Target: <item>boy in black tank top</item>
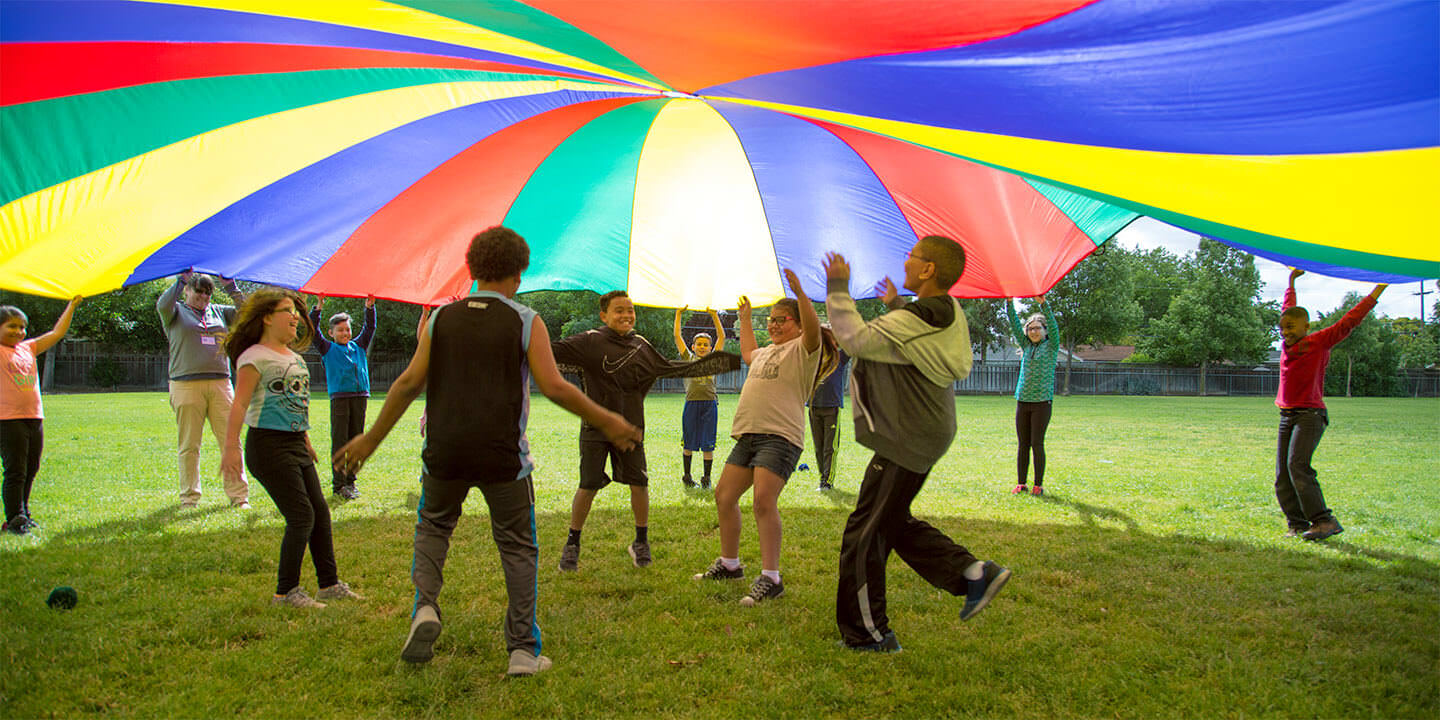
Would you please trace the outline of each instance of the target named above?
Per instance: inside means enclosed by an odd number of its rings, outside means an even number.
[[[618,448],[627,451],[640,440],[640,430],[618,414],[600,407],[562,377],[555,364],[543,319],[513,299],[529,260],[529,245],[514,231],[498,226],[476,235],[465,257],[477,288],[472,294],[435,310],[409,366],[392,385],[374,425],[334,454],[336,469],[351,472],[359,469],[427,384],[427,435],[422,455],[424,470],[412,570],[417,602],[401,657],[410,663],[428,662],[441,629],[439,599],[449,541],[470,488],[479,488],[487,504],[510,598],[504,620],[509,663],[507,673],[513,676],[530,675],[551,667],[551,660],[541,654],[541,634],[536,618],[537,541],[535,536],[534,497],[530,474],[533,465],[525,432],[531,378],[548,398],[581,417]]]

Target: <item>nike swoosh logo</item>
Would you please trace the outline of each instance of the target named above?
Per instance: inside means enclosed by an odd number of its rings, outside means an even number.
[[[616,361],[612,362],[607,355],[602,360],[602,367],[605,372],[613,374],[626,364],[638,352],[639,348],[634,348]]]

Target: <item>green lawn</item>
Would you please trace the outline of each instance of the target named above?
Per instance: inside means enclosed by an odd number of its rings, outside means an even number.
[[[742,717],[1437,717],[1440,702],[1440,401],[1396,399],[1332,399],[1332,423],[1316,457],[1328,501],[1347,530],[1323,544],[1288,540],[1271,490],[1277,413],[1267,399],[1092,397],[1058,398],[1049,436],[1048,495],[1013,497],[1013,399],[959,397],[960,435],[918,499],[915,511],[977,553],[1013,568],[1015,577],[991,607],[970,623],[958,622],[959,600],[933,589],[895,558],[888,578],[891,622],[906,650],[891,657],[855,654],[835,647],[834,594],[839,537],[868,454],[844,436],[837,493],[817,493],[815,472],[798,472],[783,497],[785,598],[754,609],[738,606],[744,583],[698,584],[689,579],[719,552],[711,496],[679,485],[679,396],[653,396],[648,407],[654,567],[635,570],[625,552],[632,526],[624,488],[602,490],[587,526],[580,572],[563,576],[555,569],[574,489],[578,422],[536,395],[530,435],[538,459],[537,510],[542,552],[540,622],[553,669],[529,680],[506,680],[501,626],[504,591],[478,492],[454,538],[443,597],[447,623],[433,662],[417,670],[397,659],[411,610],[410,547],[418,489],[418,407],[413,408],[360,477],[361,500],[332,506],[341,576],[367,599],[311,613],[270,607],[282,521],[261,487],[252,483],[253,512],[230,511],[214,478],[198,510],[178,510],[173,427],[164,393],[49,396],[45,461],[31,504],[44,529],[32,537],[0,537],[0,718],[63,717]],[[49,610],[43,599],[61,583],[77,587],[81,604],[69,612]],[[328,404],[317,397],[312,408],[317,448],[328,447]],[[747,506],[741,556],[758,571],[758,554]],[[735,396],[721,398],[721,428],[727,427]],[[219,467],[213,444],[203,451],[206,473]],[[308,556],[302,583],[314,591]]]

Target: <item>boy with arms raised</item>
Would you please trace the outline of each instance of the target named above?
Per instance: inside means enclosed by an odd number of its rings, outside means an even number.
[[[365,300],[365,322],[359,335],[353,335],[352,318],[346,313],[337,313],[328,320],[330,342],[319,333],[324,296],[320,296],[310,314],[311,325],[315,328],[314,345],[321,356],[325,371],[326,387],[330,397],[331,444],[332,454],[352,438],[363,432],[370,389],[367,354],[376,328],[377,315],[374,295]],[[332,491],[346,500],[359,498],[355,475],[332,471]]]
[[[580,373],[585,394],[602,407],[618,412],[629,422],[644,430],[644,398],[657,378],[668,376],[690,377],[712,375],[739,368],[740,358],[732,354],[715,352],[691,363],[674,363],[664,358],[644,337],[634,332],[636,310],[626,291],[618,290],[601,295],[599,304],[602,326],[552,343],[555,362],[564,369]],[[580,432],[579,486],[573,499],[569,534],[558,564],[561,571],[577,571],[581,533],[597,492],[613,481],[629,486],[636,537],[627,549],[635,567],[647,567],[653,562],[648,537],[648,514],[649,502],[647,464],[642,442],[636,442],[633,449],[619,450],[608,445],[599,429],[585,421]],[[605,474],[607,460],[613,474]]]
[[[554,364],[547,328],[534,311],[512,300],[529,261],[529,247],[522,237],[508,228],[494,227],[474,236],[465,259],[476,285],[471,294],[435,310],[409,366],[394,383],[372,428],[340,449],[333,458],[337,471],[356,472],[427,384],[427,435],[422,455],[424,471],[411,574],[416,588],[416,607],[401,658],[414,664],[429,661],[442,626],[438,602],[450,539],[470,488],[479,487],[485,499],[506,582],[509,601],[504,624],[511,676],[530,675],[550,667],[551,661],[541,654],[541,634],[536,619],[538,560],[531,472],[534,464],[526,435],[531,377],[549,399],[578,415],[622,451],[638,444],[641,431],[616,413],[601,408],[564,379]]]
[[[952,239],[933,235],[916,242],[904,262],[904,288],[917,294],[916,302],[901,305],[892,282],[886,278],[881,295],[892,311],[867,323],[858,312],[847,288],[851,270],[843,257],[831,252],[824,263],[828,281],[827,312],[840,345],[855,359],[850,382],[857,442],[876,453],[870,462],[842,539],[837,596],[837,621],[844,643],[852,649],[891,652],[901,650],[885,611],[885,576],[887,559],[892,549],[929,583],[954,595],[967,595],[959,618],[966,621],[981,611],[1009,579],[1010,571],[991,562],[983,562],[934,527],[912,516],[910,507],[934,464],[947,452],[957,429],[953,383],[968,376],[973,359],[966,318],[958,302],[947,293],[964,271],[964,249]]]
[[[1278,391],[1275,403],[1280,409],[1279,435],[1277,448],[1275,492],[1289,527],[1287,536],[1300,536],[1307,541],[1319,541],[1344,531],[1326,504],[1311,460],[1328,423],[1328,412],[1323,401],[1323,386],[1331,349],[1348,336],[1374,307],[1386,284],[1378,284],[1371,293],[1331,326],[1313,333],[1309,332],[1309,313],[1297,305],[1294,281],[1305,272],[1297,268],[1292,270],[1283,302],[1279,324],[1283,342]]]

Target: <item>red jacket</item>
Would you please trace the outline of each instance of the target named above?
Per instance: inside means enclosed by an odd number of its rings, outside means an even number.
[[[1323,399],[1323,385],[1331,349],[1349,335],[1375,306],[1376,301],[1368,295],[1333,325],[1309,334],[1294,345],[1282,346],[1279,387],[1275,404],[1282,408],[1326,408]],[[1296,294],[1293,288],[1287,288],[1282,305],[1282,312],[1296,306]]]

